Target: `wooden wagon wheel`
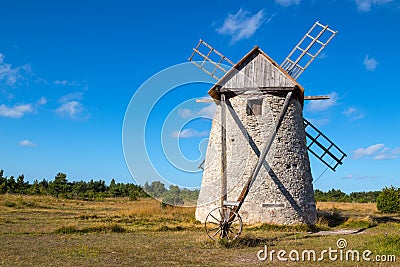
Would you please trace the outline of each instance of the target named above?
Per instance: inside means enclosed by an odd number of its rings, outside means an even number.
[[[219,207],[214,209],[207,215],[205,223],[205,229],[207,234],[211,239],[215,241],[218,239],[225,239],[231,241],[237,238],[240,234],[242,230],[242,220],[239,214],[229,207],[225,206],[223,207]]]

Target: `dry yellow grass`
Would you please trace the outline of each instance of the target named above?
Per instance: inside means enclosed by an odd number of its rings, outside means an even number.
[[[50,197],[40,197],[5,195],[0,195],[0,266],[119,266],[262,266],[271,265],[271,262],[260,262],[255,255],[266,244],[272,249],[298,250],[313,249],[320,251],[329,247],[335,247],[337,239],[343,236],[319,236],[297,228],[285,228],[262,226],[250,228],[246,226],[237,245],[229,248],[209,241],[203,229],[203,225],[196,222],[194,216],[194,208],[162,207],[160,202],[150,199],[141,199],[137,201],[130,201],[126,199],[109,199],[99,202],[93,202],[74,200],[63,200]],[[380,223],[373,227],[367,229],[361,234],[345,236],[350,249],[369,249],[375,252],[386,253],[400,251],[390,246],[399,241],[400,221],[393,217],[389,222]],[[370,217],[366,216],[377,212],[371,204],[336,203],[318,203],[318,208],[323,211],[354,212],[361,219],[351,218],[337,227],[362,227],[370,224]],[[309,266],[393,266],[393,263],[383,265],[361,262],[331,262],[326,260],[322,262],[302,264]],[[273,266],[299,266],[297,262],[282,262],[274,261]],[[394,237],[389,241],[388,236]]]
[[[371,214],[378,213],[378,211],[376,208],[376,204],[374,203],[356,203],[336,202],[317,202],[317,209],[322,210],[327,210],[336,209],[344,211],[348,211],[361,212],[364,214],[366,213]]]
[[[153,199],[141,199],[137,201],[131,201],[127,198],[109,199],[99,202],[92,202],[88,201],[59,199],[45,196],[32,196],[0,195],[0,233],[10,233],[14,232],[23,233],[40,233],[53,232],[62,227],[74,227],[78,229],[90,227],[98,227],[118,223],[128,230],[132,231],[139,230],[145,230],[172,229],[190,229],[202,227],[194,218],[194,208],[176,207],[162,207],[160,202]],[[28,216],[31,220],[25,220]]]

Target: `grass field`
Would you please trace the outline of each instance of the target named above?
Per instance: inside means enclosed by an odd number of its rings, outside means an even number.
[[[400,220],[398,216],[381,214],[376,211],[375,204],[338,203],[317,203],[320,217],[315,230],[304,227],[285,227],[270,225],[253,225],[245,226],[242,235],[234,243],[212,242],[206,236],[202,225],[194,219],[194,208],[162,207],[159,202],[149,199],[130,201],[126,199],[109,199],[99,202],[57,199],[50,197],[41,197],[6,195],[0,195],[0,266],[271,266],[371,266],[398,266],[400,259]],[[330,261],[326,253],[323,261],[318,262],[300,261],[280,261],[275,257],[272,264],[269,259],[261,262],[257,257],[257,252],[267,247],[269,252],[273,250],[286,250],[286,259],[291,250],[297,250],[300,254],[305,250],[313,250],[317,252],[317,259],[323,249],[338,249],[336,241],[340,238],[345,238],[348,246],[342,250],[344,256],[347,250],[373,251],[369,258],[375,260],[376,255],[395,255],[397,262],[388,262],[384,263],[359,261],[345,261],[345,256],[342,260]],[[362,230],[358,234],[344,235],[339,233],[322,235],[309,230],[342,231],[348,229]]]

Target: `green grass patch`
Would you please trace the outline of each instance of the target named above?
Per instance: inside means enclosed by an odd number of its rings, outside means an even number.
[[[98,215],[94,214],[92,215],[82,214],[78,216],[78,219],[83,220],[98,219],[99,217]]]
[[[88,227],[82,228],[80,229],[75,226],[63,226],[59,228],[55,231],[55,233],[60,234],[66,234],[95,233],[109,232],[114,233],[123,233],[127,232],[127,230],[121,226],[117,224],[114,224],[110,225],[104,225]]]
[[[17,205],[17,203],[10,201],[6,201],[4,204],[5,207],[15,208]]]
[[[302,224],[296,225],[282,225],[270,224],[264,223],[266,224],[260,224],[247,227],[246,230],[259,231],[257,230],[270,231],[291,232],[293,231],[298,232],[316,232],[320,230],[317,226],[313,225]]]
[[[39,207],[35,201],[34,200],[30,201],[26,201],[21,198],[19,198],[15,200],[17,201],[10,201],[8,200],[3,203],[4,206],[6,207],[19,209],[28,208],[35,208]]]
[[[164,225],[156,229],[156,231],[162,231],[160,232],[167,231],[180,231],[185,230],[185,228],[181,226],[177,225],[179,226],[170,226]]]
[[[343,223],[343,227],[357,228],[361,228],[365,229],[377,226],[378,224],[378,223],[375,219],[370,216],[366,216],[368,217],[361,218],[351,217],[347,219],[348,220]]]
[[[275,245],[275,243],[278,239],[277,237],[269,238],[265,238],[257,237],[250,235],[246,235],[244,236],[240,236],[235,239],[230,241],[226,239],[220,239],[216,242],[217,246],[228,249],[233,249],[245,248],[262,247],[267,244],[271,246]]]
[[[365,248],[363,249],[368,249],[372,251],[376,255],[396,255],[400,260],[400,234],[396,234],[394,235],[380,235],[368,238],[368,242],[365,244]]]

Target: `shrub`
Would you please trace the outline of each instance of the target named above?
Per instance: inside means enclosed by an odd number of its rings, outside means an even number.
[[[4,203],[4,206],[12,208],[16,207],[17,205],[15,202],[7,201]]]
[[[396,213],[400,212],[400,190],[393,187],[393,186],[388,188],[384,188],[377,198],[377,209],[385,213]]]
[[[163,197],[162,202],[164,203],[175,206],[180,206],[184,204],[184,202],[182,198],[178,195],[174,194],[170,192],[169,192]]]

